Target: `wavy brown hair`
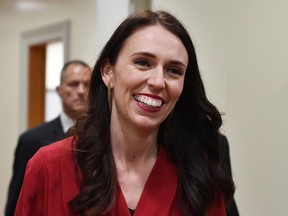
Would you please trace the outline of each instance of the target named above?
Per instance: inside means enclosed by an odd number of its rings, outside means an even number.
[[[207,210],[219,195],[223,194],[226,201],[230,199],[234,191],[234,186],[233,182],[222,165],[222,157],[219,151],[219,129],[222,123],[221,115],[213,104],[207,99],[199,70],[195,51],[190,36],[182,24],[170,13],[163,11],[145,11],[131,15],[120,24],[107,43],[100,54],[93,71],[89,93],[89,102],[87,115],[77,123],[77,146],[74,152],[83,177],[80,187],[80,192],[70,203],[70,210],[81,215],[99,215],[109,212],[115,203],[117,181],[115,164],[112,154],[110,139],[110,115],[107,88],[102,80],[100,69],[104,60],[108,58],[111,65],[115,64],[121,49],[128,38],[139,29],[153,25],[160,25],[178,37],[184,45],[187,51],[189,59],[185,78],[183,91],[174,109],[173,114],[160,125],[158,141],[166,151],[169,158],[177,166],[179,181],[177,194],[181,211],[183,215],[203,216]]]

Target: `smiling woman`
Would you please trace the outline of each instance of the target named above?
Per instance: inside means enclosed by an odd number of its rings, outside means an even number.
[[[185,216],[225,216],[225,204],[229,202],[234,190],[234,184],[223,165],[223,157],[219,150],[221,116],[215,106],[209,102],[206,96],[198,66],[195,51],[189,35],[181,23],[172,15],[164,11],[145,11],[131,15],[121,23],[103,49],[96,63],[91,79],[88,112],[77,124],[75,136],[41,149],[28,165],[22,191],[17,205],[16,216],[30,215],[120,215],[126,216],[130,215]]]
[[[113,125],[127,125],[123,129],[126,133],[131,132],[137,134],[139,129],[147,128],[149,131],[157,129],[161,123],[165,120],[174,107],[183,89],[185,72],[188,64],[188,56],[185,48],[181,40],[169,31],[159,25],[153,25],[138,30],[127,39],[124,46],[121,50],[118,58],[115,62],[105,61],[101,69],[103,80],[107,86],[109,82],[113,92],[112,114],[111,114]],[[120,130],[115,128],[114,130]]]

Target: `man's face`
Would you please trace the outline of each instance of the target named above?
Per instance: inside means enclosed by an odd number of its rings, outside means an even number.
[[[70,64],[66,69],[63,75],[61,84],[57,88],[58,95],[61,97],[64,111],[68,116],[74,119],[76,118],[84,112],[85,112],[86,108],[87,96],[91,77],[91,73],[90,69],[81,65],[75,64]]]

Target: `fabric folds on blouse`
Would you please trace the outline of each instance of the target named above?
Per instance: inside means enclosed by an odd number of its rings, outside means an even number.
[[[26,169],[25,177],[16,209],[15,216],[72,216],[69,209],[68,204],[78,193],[81,179],[81,174],[79,169],[75,165],[71,148],[73,139],[72,136],[68,138],[47,146],[41,148],[29,162]],[[148,178],[136,209],[133,216],[181,216],[176,196],[178,181],[176,167],[167,160],[164,150],[160,150],[155,164]],[[117,189],[117,197],[115,205],[108,216],[131,216],[128,207],[121,189],[118,184]],[[207,216],[225,216],[225,205],[221,196],[210,209]]]

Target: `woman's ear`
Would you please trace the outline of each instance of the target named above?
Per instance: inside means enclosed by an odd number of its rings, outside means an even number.
[[[112,65],[110,63],[108,58],[106,58],[102,63],[100,68],[101,72],[102,79],[106,86],[108,87],[108,83],[109,83],[111,88],[113,87],[113,74]]]

